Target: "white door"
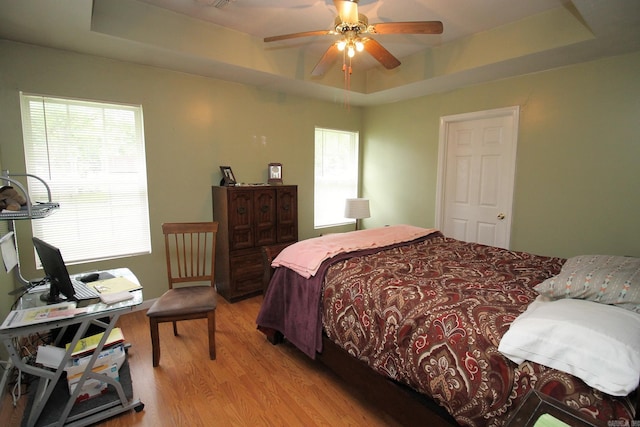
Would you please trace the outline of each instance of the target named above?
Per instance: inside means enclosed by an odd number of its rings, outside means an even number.
[[[446,236],[465,241],[475,242],[505,248],[509,248],[514,183],[519,107],[507,108],[445,117],[441,118],[439,154],[438,192],[436,206],[436,226]]]

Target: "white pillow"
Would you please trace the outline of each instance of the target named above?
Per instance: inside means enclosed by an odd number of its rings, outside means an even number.
[[[638,387],[640,379],[640,314],[614,306],[576,299],[563,299],[551,301],[540,295],[512,324],[500,342],[498,350],[508,358],[518,364],[527,360],[569,373],[581,379],[588,385],[605,393],[616,396],[625,396]]]

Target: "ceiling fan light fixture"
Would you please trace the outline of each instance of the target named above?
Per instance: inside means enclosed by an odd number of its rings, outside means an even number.
[[[347,49],[347,55],[351,58],[353,58],[355,55],[355,50],[353,45],[349,45]]]
[[[362,52],[364,49],[364,44],[359,38],[355,43],[355,47],[358,52]]]
[[[344,51],[345,48],[347,44],[346,40],[341,40],[337,42],[336,46],[339,51]]]

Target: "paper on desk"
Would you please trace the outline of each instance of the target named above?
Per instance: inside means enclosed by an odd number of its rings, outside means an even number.
[[[142,289],[142,286],[124,277],[116,277],[108,279],[87,283],[88,286],[94,288],[98,293],[105,294],[117,293]]]
[[[13,230],[5,235],[0,239],[0,245],[2,256],[5,266],[7,272],[10,272],[18,263],[17,253],[14,245]]]
[[[19,310],[12,310],[2,324],[0,329],[14,328],[34,324],[47,322],[69,318],[87,311],[87,308],[76,308],[76,302],[65,302],[63,303],[53,304],[49,305]]]

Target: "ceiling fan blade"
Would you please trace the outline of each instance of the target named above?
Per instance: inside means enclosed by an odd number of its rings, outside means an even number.
[[[441,34],[443,31],[443,25],[441,21],[417,21],[415,22],[400,22],[380,23],[374,24],[370,26],[368,32],[375,34]]]
[[[391,69],[395,68],[402,63],[395,57],[385,48],[378,42],[373,39],[363,39],[364,49],[383,65],[386,69]]]
[[[321,59],[312,71],[311,76],[322,76],[326,72],[336,59],[338,55],[339,51],[336,44],[332,44],[326,51]]]
[[[340,17],[342,23],[357,24],[359,21],[358,16],[359,18],[358,11],[357,0],[334,0],[334,4],[337,10]]]
[[[270,42],[283,40],[297,38],[312,36],[329,35],[336,33],[332,30],[318,30],[316,31],[312,31],[295,33],[283,35],[275,36],[268,37],[264,38],[264,42]]]

